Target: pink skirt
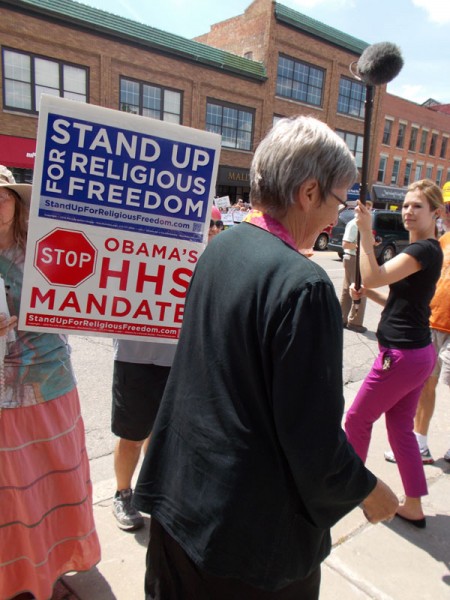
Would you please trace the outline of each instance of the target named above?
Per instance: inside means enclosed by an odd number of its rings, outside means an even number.
[[[76,388],[67,394],[51,401],[33,406],[2,410],[0,418],[0,599],[5,600],[25,591],[31,592],[37,600],[48,600],[52,595],[53,585],[66,572],[88,570],[100,562],[100,548],[94,522],[92,504],[92,487],[86,450],[84,427]]]

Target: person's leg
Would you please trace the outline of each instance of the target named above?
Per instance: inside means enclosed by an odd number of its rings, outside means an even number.
[[[431,419],[433,415],[435,407],[436,389],[438,381],[438,377],[432,374],[425,383],[420,396],[414,421],[414,431],[416,435],[427,436]],[[421,445],[427,448],[427,444],[426,442]]]
[[[354,272],[354,257],[350,257],[350,255],[344,255],[343,259],[344,273],[344,278],[340,301],[341,312],[344,326],[347,325],[349,313],[351,309],[352,305],[352,300],[349,291],[349,287],[352,281],[352,268]]]
[[[387,370],[386,365],[386,360],[392,360],[390,351],[380,347],[380,352],[347,413],[345,423],[345,430],[349,440],[359,457],[365,462],[367,458],[373,424],[384,413],[397,401],[396,391],[397,369],[390,362]]]
[[[348,319],[348,325],[349,329],[353,327],[363,328],[363,324],[367,298],[363,297],[358,305],[352,304]]]
[[[116,443],[114,453],[114,467],[116,478],[116,487],[117,491],[127,490],[132,487],[132,478],[139,460],[141,450],[146,440],[136,441],[119,438]]]
[[[414,417],[423,385],[433,370],[436,359],[435,348],[431,345],[427,347],[414,350],[404,351],[396,350],[396,360],[404,363],[415,376],[413,380],[407,378],[403,383],[404,393],[395,404],[386,413],[386,423],[389,441],[393,450],[398,466],[405,492],[405,502],[398,509],[398,514],[409,519],[418,520],[423,518],[423,514],[420,497],[427,494],[427,485],[419,448],[413,430]]]
[[[138,463],[141,450],[152,429],[157,409],[153,400],[153,392],[151,376],[152,365],[130,363],[114,361],[112,396],[112,432],[119,438],[116,443],[114,455],[114,466],[116,477],[116,490],[113,500],[113,513],[120,528],[127,531],[133,531],[144,526],[144,520],[142,516],[132,505],[132,479]]]

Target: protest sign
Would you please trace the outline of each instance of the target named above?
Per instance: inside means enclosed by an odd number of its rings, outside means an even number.
[[[216,206],[220,209],[228,209],[231,205],[230,199],[229,196],[224,196],[222,197],[216,197],[214,201]]]
[[[218,135],[135,115],[44,95],[41,102],[28,238],[19,327],[26,330],[105,335],[128,339],[148,339],[175,343],[180,331],[187,288],[197,261],[206,243],[218,164],[221,139]]]

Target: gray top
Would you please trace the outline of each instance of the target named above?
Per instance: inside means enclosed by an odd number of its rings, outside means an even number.
[[[173,359],[178,344],[159,343],[150,341],[139,341],[119,339],[113,339],[114,351],[114,360],[125,362],[143,364],[154,364],[158,366],[172,366]]]

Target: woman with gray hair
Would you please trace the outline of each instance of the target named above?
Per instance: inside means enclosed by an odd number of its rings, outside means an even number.
[[[254,209],[240,226],[231,228],[212,240],[198,262],[189,289],[178,348],[135,493],[136,507],[152,515],[145,585],[147,599],[288,599],[317,600],[319,592],[320,564],[330,551],[330,527],[361,502],[367,518],[373,523],[393,517],[399,502],[391,490],[366,469],[351,447],[341,427],[344,404],[342,378],[342,320],[334,287],[324,271],[298,251],[313,244],[318,232],[337,217],[338,207],[356,178],[355,161],[343,141],[324,124],[310,117],[280,120],[256,149],[251,171],[251,199]],[[327,365],[321,364],[322,348],[327,347]]]

